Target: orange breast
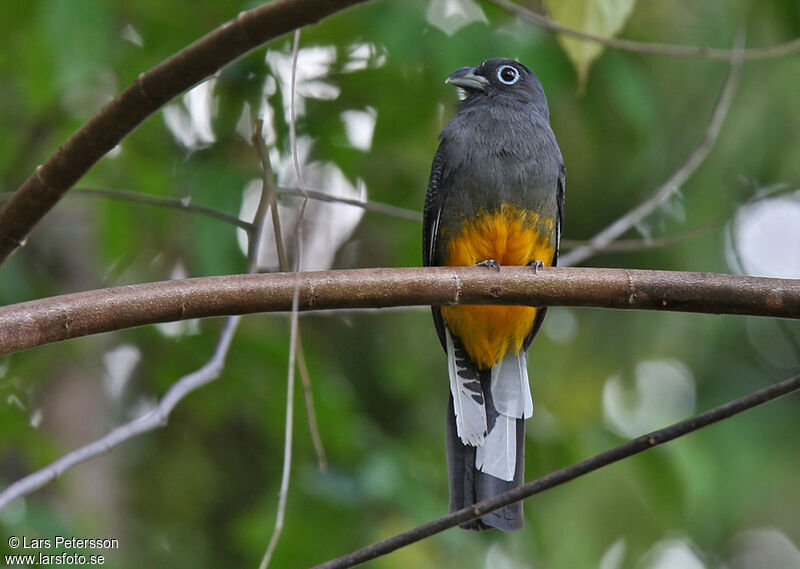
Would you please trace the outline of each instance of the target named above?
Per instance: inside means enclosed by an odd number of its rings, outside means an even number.
[[[541,261],[550,266],[555,250],[553,235],[555,230],[554,219],[541,217],[535,212],[504,204],[499,210],[483,211],[463,222],[454,235],[443,235],[446,242],[445,247],[444,264],[452,266],[468,266],[492,258],[501,265],[527,265],[534,261]],[[498,363],[509,350],[518,353],[532,328],[537,308],[522,306],[500,306],[465,305],[441,307],[442,315],[452,333],[459,337],[473,361],[481,368],[486,369]]]

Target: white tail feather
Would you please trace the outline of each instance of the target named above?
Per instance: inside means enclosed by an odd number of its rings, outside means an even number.
[[[514,478],[516,463],[516,423],[517,419],[500,414],[497,418],[494,427],[485,438],[483,445],[477,447],[475,463],[477,468],[481,471],[492,476],[508,481]]]
[[[527,368],[527,352],[521,349],[518,355],[508,351],[501,361],[491,369],[491,392],[495,408],[500,413],[509,417],[529,419],[533,413],[533,404],[530,389]]]
[[[487,428],[485,406],[485,402],[476,370],[464,365],[468,360],[462,349],[458,355],[450,332],[445,325],[446,346],[451,393],[453,398],[456,421],[457,433],[464,444],[480,447],[484,442]]]

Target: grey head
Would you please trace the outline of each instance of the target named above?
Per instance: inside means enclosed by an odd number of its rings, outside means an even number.
[[[491,58],[474,67],[466,67],[456,70],[446,79],[446,83],[459,87],[463,90],[462,109],[478,105],[490,104],[496,106],[527,107],[545,119],[549,120],[549,110],[542,85],[534,73],[527,67],[516,60],[504,58]]]

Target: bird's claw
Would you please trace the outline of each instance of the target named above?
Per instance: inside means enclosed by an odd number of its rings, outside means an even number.
[[[498,262],[493,259],[490,259],[475,263],[475,266],[480,266],[492,268],[499,272],[500,270],[500,266]]]
[[[545,266],[543,261],[539,260],[535,260],[529,263],[528,262],[528,266],[532,266],[534,269],[535,274],[538,274],[539,269],[543,268]]]

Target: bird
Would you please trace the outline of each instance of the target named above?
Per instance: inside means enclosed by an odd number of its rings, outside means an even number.
[[[429,179],[423,214],[423,266],[478,266],[500,271],[503,266],[529,266],[534,274],[543,266],[556,266],[564,218],[566,167],[550,123],[548,103],[541,82],[529,68],[514,59],[491,58],[474,67],[458,68],[445,82],[459,88],[460,100],[457,111],[441,132]],[[449,483],[449,510],[454,512],[523,484],[525,421],[534,414],[527,367],[527,351],[542,324],[547,307],[483,305],[432,306],[434,325],[447,357],[450,394],[447,416],[446,448]],[[516,531],[524,527],[522,505],[519,501],[460,525],[463,529]]]

